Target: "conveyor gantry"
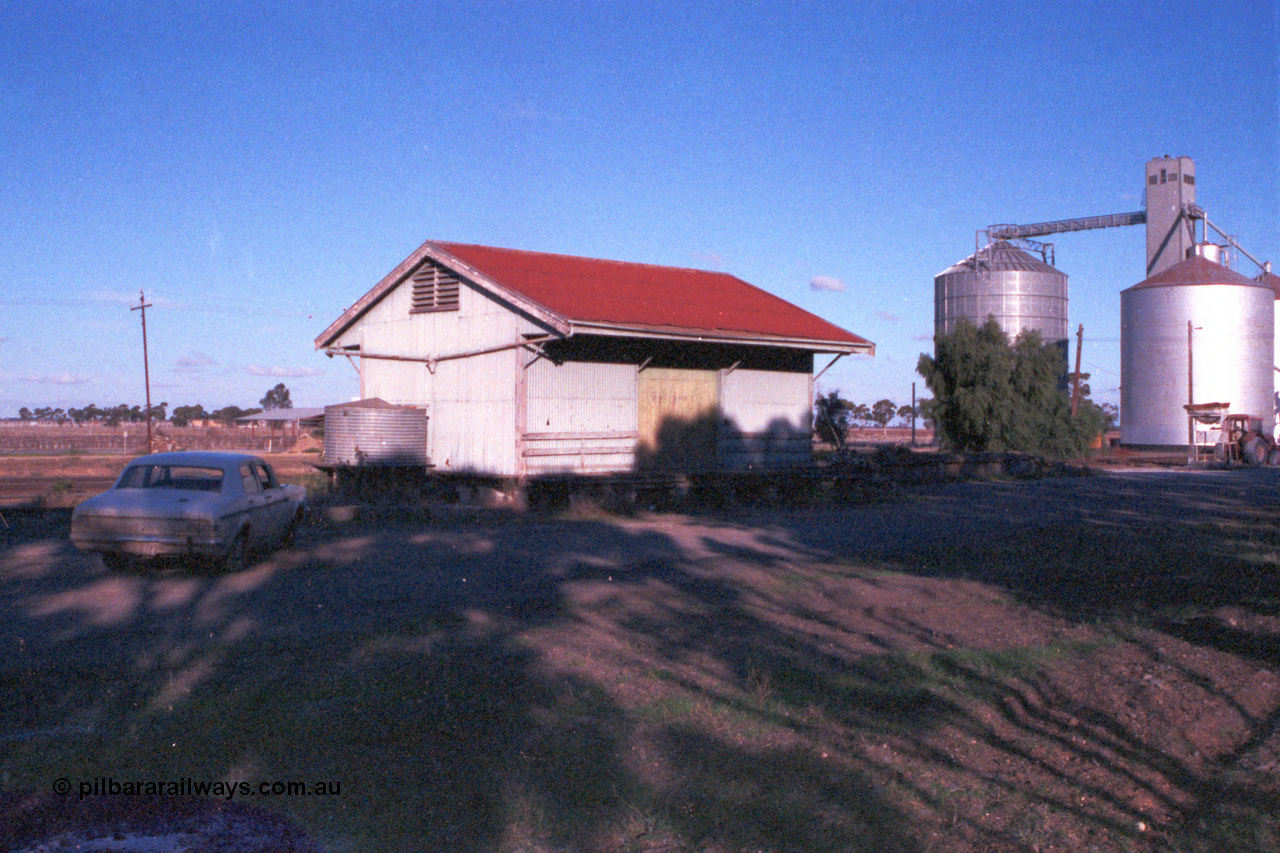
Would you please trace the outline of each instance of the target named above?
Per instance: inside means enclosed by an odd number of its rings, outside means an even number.
[[[1010,239],[1035,237],[1051,234],[1111,227],[1145,224],[1147,220],[1146,210],[1129,213],[1115,214],[1047,222],[1024,225],[993,225],[988,227],[985,232],[990,239]]]
[[[1114,214],[1020,225],[1009,224],[991,225],[986,229],[978,231],[975,236],[975,258],[980,251],[985,236],[987,244],[997,240],[1003,240],[1040,252],[1045,262],[1052,266],[1055,262],[1052,244],[1039,242],[1028,238],[1052,234],[1112,227],[1146,224],[1147,214],[1144,210],[1128,213]]]

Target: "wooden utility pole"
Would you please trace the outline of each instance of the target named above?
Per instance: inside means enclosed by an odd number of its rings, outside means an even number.
[[[916,388],[916,384],[913,380],[912,385],[912,420],[911,443],[912,448],[916,447],[916,413],[917,407]]]
[[[1083,324],[1078,325],[1077,340],[1077,345],[1075,363],[1075,371],[1073,375],[1073,386],[1070,409],[1071,416],[1075,417],[1077,413],[1079,400],[1079,388],[1081,376],[1081,363],[1083,332]]]
[[[144,357],[144,373],[146,401],[146,418],[147,440],[146,451],[148,455],[152,452],[152,436],[151,403],[149,385],[149,367],[147,347],[147,339],[145,317],[145,309],[153,306],[145,301],[144,293],[140,290],[139,305],[130,309],[131,311],[138,310],[141,314]]]
[[[1187,405],[1188,419],[1188,463],[1194,462],[1196,456],[1195,431],[1193,412],[1194,399],[1193,370],[1193,354],[1192,345],[1194,328],[1191,320],[1187,321],[1187,385],[1188,401]]]

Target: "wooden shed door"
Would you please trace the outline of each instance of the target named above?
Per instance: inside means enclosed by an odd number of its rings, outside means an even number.
[[[646,368],[638,374],[638,457],[641,467],[669,469],[703,469],[715,466],[719,414],[718,399],[718,371],[666,368]]]

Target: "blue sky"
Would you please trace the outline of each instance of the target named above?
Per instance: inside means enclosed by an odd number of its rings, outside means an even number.
[[[727,271],[876,342],[878,356],[842,359],[819,383],[858,402],[909,401],[918,355],[931,349],[934,275],[974,251],[974,231],[994,223],[1025,223],[1139,210],[1145,161],[1167,154],[1196,160],[1198,203],[1256,258],[1280,262],[1280,4],[1258,0],[1182,8],[1166,3],[504,3],[31,2],[12,0],[0,7],[0,417],[21,407],[135,404],[143,401],[138,295],[145,290],[153,402],[249,406],[282,381],[299,407],[351,400],[358,390],[352,366],[313,352],[314,337],[427,238]],[[1145,277],[1142,227],[1056,236],[1057,267],[1070,276],[1070,323],[1085,325],[1084,360],[1097,400],[1119,401],[1119,292]]]

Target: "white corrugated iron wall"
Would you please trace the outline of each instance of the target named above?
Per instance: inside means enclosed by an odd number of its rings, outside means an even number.
[[[367,358],[361,361],[361,395],[381,398],[391,403],[428,408],[428,458],[441,471],[473,471],[502,476],[516,475],[515,442],[515,384],[520,362],[532,356],[521,348],[436,362],[432,371],[426,363]],[[458,311],[412,313],[412,287],[408,280],[379,301],[337,345],[360,343],[364,352],[424,359],[472,352],[517,342],[522,333],[537,333],[537,329],[464,282],[460,289]]]
[[[523,453],[528,473],[628,471],[635,467],[636,423],[636,365],[565,361],[559,365],[541,357],[526,369],[526,403]]]
[[[723,417],[719,441],[721,465],[731,468],[760,467],[782,467],[807,464],[811,457],[811,373],[736,369],[724,372],[721,381],[721,409]]]
[[[517,475],[515,451],[515,380],[519,357],[528,355],[522,350],[505,350],[485,355],[439,363],[430,383],[433,392],[430,410],[433,416],[429,425],[431,461],[441,471],[464,471],[503,476]]]
[[[519,365],[533,355],[519,348],[439,362],[427,382],[433,421],[428,425],[432,462],[441,471],[467,471],[500,476],[515,476],[518,472],[515,450],[516,424],[515,395]],[[431,349],[439,355],[470,352],[516,342],[522,334],[538,331],[514,314],[486,296],[465,285],[461,289],[459,311],[415,315],[436,320],[433,327],[423,324],[424,335],[429,335]]]

